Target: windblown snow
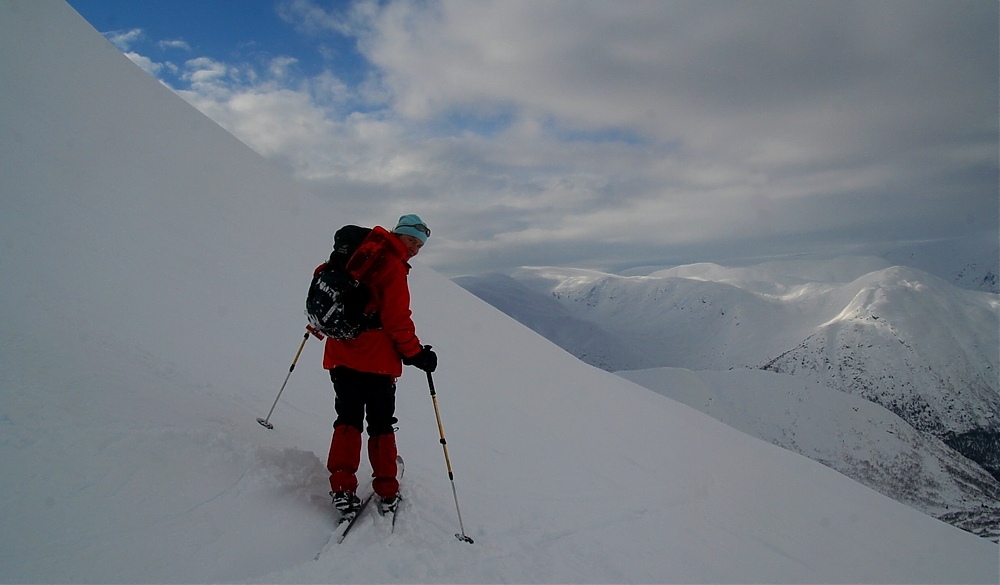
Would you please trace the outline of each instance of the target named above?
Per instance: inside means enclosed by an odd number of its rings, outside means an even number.
[[[4,464],[0,506],[0,582],[846,582],[997,582],[998,545],[907,507],[801,455],[757,439],[674,400],[584,363],[416,261],[410,280],[418,332],[441,356],[435,380],[466,530],[476,544],[457,541],[458,522],[425,377],[411,368],[398,382],[400,452],[406,460],[405,501],[395,535],[376,514],[362,519],[344,543],[319,556],[334,524],[324,464],[333,413],[332,389],[320,365],[320,344],[308,342],[266,430],[254,420],[268,412],[303,335],[303,297],[313,268],[326,256],[333,229],[353,220],[307,192],[131,63],[61,0],[4,0],[0,2],[0,286],[0,459]],[[757,373],[732,372],[709,380],[722,389],[765,386]],[[674,369],[675,387],[697,390],[702,374]]]

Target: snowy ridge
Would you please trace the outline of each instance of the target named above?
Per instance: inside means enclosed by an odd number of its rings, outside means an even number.
[[[1000,352],[1000,300],[994,295],[959,289],[922,271],[904,267],[890,267],[862,274],[845,283],[831,279],[859,272],[826,264],[812,269],[815,274],[827,274],[824,280],[806,281],[800,269],[776,273],[772,265],[755,272],[752,268],[727,269],[712,265],[699,265],[660,272],[644,277],[626,277],[573,269],[523,268],[513,272],[509,281],[499,281],[494,277],[462,277],[458,282],[511,314],[518,310],[532,326],[525,304],[539,306],[556,299],[572,319],[600,328],[609,338],[627,340],[626,353],[619,358],[615,344],[605,344],[608,353],[595,356],[573,345],[582,341],[569,335],[563,347],[593,364],[606,363],[611,371],[649,367],[682,367],[699,370],[759,367],[793,373],[803,370],[819,372],[839,389],[856,392],[885,405],[922,430],[957,433],[1000,425],[1000,392],[997,375]],[[505,297],[516,298],[521,307],[506,306]],[[803,364],[799,351],[810,353],[809,364]],[[915,401],[927,405],[906,407]]]
[[[1000,466],[995,447],[1000,441],[1000,384],[996,375],[1000,353],[1000,302],[996,295],[960,289],[917,269],[887,266],[884,260],[866,257],[813,261],[794,260],[737,268],[700,264],[658,271],[646,276],[622,276],[572,269],[534,267],[513,271],[508,280],[485,277],[464,277],[456,281],[592,365],[619,371],[666,367],[708,370],[758,368],[798,376],[873,401],[901,417],[916,429],[933,435],[911,441],[911,449],[940,463],[911,469],[909,479],[920,493],[908,495],[898,493],[898,478],[858,472],[845,451],[843,460],[802,452],[940,518],[967,509],[977,520],[962,519],[962,526],[977,525],[976,533],[994,537],[1000,529],[997,494]],[[559,312],[600,331],[594,338],[607,340],[601,346],[558,331]],[[531,320],[528,306],[558,301],[560,307],[540,326]],[[967,469],[972,462],[994,475],[992,480],[967,482]],[[968,488],[938,494],[934,482],[966,483]],[[883,453],[864,457],[870,466],[885,458]],[[937,448],[940,440],[958,451]],[[771,441],[770,432],[754,433]],[[519,306],[504,303],[515,297]],[[881,429],[867,430],[879,436]]]
[[[885,250],[881,256],[893,264],[913,267],[935,275],[961,288],[983,292],[1000,293],[1000,242],[995,235],[986,239],[970,238],[959,241],[935,241],[913,242],[907,245],[900,245]],[[962,258],[957,265],[955,258]]]
[[[352,219],[342,218],[133,65],[60,0],[0,2],[0,236],[5,253],[0,256],[0,455],[5,475],[0,497],[0,582],[380,582],[795,582],[996,582],[998,546],[891,500],[811,460],[750,437],[695,410],[584,363],[417,262],[410,278],[418,332],[442,357],[435,380],[467,530],[476,545],[457,542],[454,509],[425,378],[411,369],[400,379],[397,399],[400,446],[406,461],[407,510],[395,534],[387,535],[376,514],[355,528],[350,540],[314,561],[334,526],[324,465],[333,413],[330,382],[320,367],[320,345],[310,340],[272,418],[272,432],[254,421],[270,407],[303,333],[302,301],[312,268],[327,254],[331,231]]]
[[[943,436],[948,433],[960,434],[976,428],[992,428],[1000,425],[1000,389],[998,385],[998,350],[997,337],[1000,300],[994,295],[966,292],[918,270],[896,267],[867,275],[851,284],[859,290],[842,312],[822,325],[797,347],[764,364],[764,369],[787,373],[805,373],[828,380],[835,387],[863,396],[896,412],[916,428]]]
[[[571,315],[568,308],[556,299],[539,295],[535,292],[524,287],[510,276],[502,274],[491,274],[478,277],[457,277],[454,281],[522,323],[527,324],[535,331],[561,347],[573,349],[573,353],[588,363],[606,370],[612,370],[624,364],[629,364],[631,368],[652,367],[652,363],[639,348],[632,349],[629,338],[609,333],[599,325]],[[608,362],[605,356],[614,356],[614,363]]]

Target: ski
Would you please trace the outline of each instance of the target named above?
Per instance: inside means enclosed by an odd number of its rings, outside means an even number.
[[[358,507],[355,511],[343,514],[331,540],[338,544],[342,543],[345,538],[358,519],[360,517],[375,494],[372,492],[366,495],[361,501]]]
[[[390,532],[394,534],[397,516],[399,509],[403,502],[403,498],[398,493],[398,500],[395,507],[391,512],[391,525]],[[402,457],[397,455],[396,459],[397,469],[397,479],[402,480],[404,474],[405,466]],[[380,514],[384,515],[386,514],[379,508]]]
[[[322,548],[315,556],[313,560],[318,561],[321,556],[334,544],[338,544],[342,543],[344,539],[366,507],[374,495],[370,487],[367,495],[362,498],[360,502],[357,510],[352,513],[342,514],[337,525]]]
[[[399,507],[402,505],[403,499],[400,497],[398,502],[391,514],[391,524],[390,533],[394,533]]]
[[[370,487],[368,492],[361,500],[358,507],[355,511],[342,515],[335,529],[320,552],[315,555],[314,560],[317,560],[329,549],[332,544],[341,544],[351,530],[358,519],[364,512],[370,502],[374,499],[376,495]],[[397,478],[402,479],[404,468],[403,460],[398,454],[396,459],[397,467]],[[397,512],[402,501],[401,496],[396,507],[391,513],[391,523],[392,531],[394,531]],[[380,507],[379,510],[380,515],[384,515]]]

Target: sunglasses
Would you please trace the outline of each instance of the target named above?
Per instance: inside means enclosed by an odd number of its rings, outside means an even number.
[[[428,237],[430,237],[431,233],[430,229],[426,225],[422,224],[403,224],[396,227],[411,227],[424,234]]]

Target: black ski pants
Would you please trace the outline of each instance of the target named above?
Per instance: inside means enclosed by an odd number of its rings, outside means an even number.
[[[357,371],[343,366],[339,366],[329,371],[335,392],[335,408],[337,415],[334,426],[349,425],[361,431],[367,415],[367,432],[369,436],[392,433],[398,420],[394,415],[396,383],[394,376]]]

